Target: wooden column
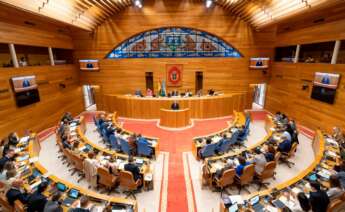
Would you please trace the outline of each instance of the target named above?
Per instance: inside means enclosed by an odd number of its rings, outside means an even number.
[[[298,60],[300,52],[300,45],[297,45],[296,48],[295,56],[294,61],[294,63],[298,63]]]
[[[340,40],[336,40],[334,48],[332,57],[331,64],[336,64],[337,62],[337,60],[339,52],[341,46],[341,42]]]
[[[19,67],[18,61],[15,49],[14,44],[10,43],[11,44],[8,44],[11,57],[12,61],[14,67],[17,68]]]
[[[51,47],[48,47],[49,58],[50,60],[50,65],[53,66],[55,65],[54,59],[53,52]]]

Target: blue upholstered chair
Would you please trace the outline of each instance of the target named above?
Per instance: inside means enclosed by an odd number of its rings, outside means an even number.
[[[109,140],[111,148],[115,150],[120,150],[121,148],[121,147],[118,142],[118,138],[115,138],[117,137],[113,134],[112,134],[109,136]]]
[[[137,143],[137,150],[138,155],[149,156],[151,156],[153,151],[152,148],[147,141],[143,139],[139,139]]]
[[[102,130],[102,134],[101,134],[103,139],[105,143],[110,143],[107,130],[104,128]]]
[[[122,138],[117,138],[121,140],[120,141],[121,151],[129,155],[131,154],[131,149],[128,142],[124,139]]]
[[[209,144],[205,146],[200,150],[200,154],[202,158],[210,157],[211,156],[215,155],[215,154],[217,147],[218,143],[212,143],[214,144]]]

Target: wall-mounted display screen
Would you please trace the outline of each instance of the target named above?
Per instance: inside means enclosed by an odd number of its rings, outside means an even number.
[[[250,68],[255,69],[266,69],[270,66],[269,65],[270,58],[258,57],[254,58],[250,58]]]
[[[18,107],[20,107],[35,103],[40,101],[38,89],[38,86],[36,82],[36,77],[32,75],[33,76],[27,76],[15,77],[11,78],[12,85],[14,93],[15,93],[16,103]]]
[[[327,73],[316,72],[315,75],[311,97],[311,98],[328,103],[333,104],[334,102],[337,87],[338,87],[340,76],[339,74]]]
[[[80,70],[93,71],[99,71],[99,61],[94,59],[82,59],[84,60],[79,60],[80,68]]]

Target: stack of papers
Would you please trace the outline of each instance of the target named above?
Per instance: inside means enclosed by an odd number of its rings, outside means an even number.
[[[229,197],[231,201],[232,204],[236,204],[234,203],[240,204],[244,204],[244,203],[243,199],[241,195],[230,195]]]

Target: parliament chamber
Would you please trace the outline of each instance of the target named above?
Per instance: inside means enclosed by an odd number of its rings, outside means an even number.
[[[345,0],[0,0],[0,211],[11,212],[247,212],[345,212],[345,82],[342,76],[345,72]]]

